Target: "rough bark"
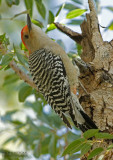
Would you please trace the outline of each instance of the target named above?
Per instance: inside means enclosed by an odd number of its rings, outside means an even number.
[[[82,33],[83,39],[81,43],[81,44],[83,48],[83,52],[81,56],[81,58],[87,65],[92,66],[93,69],[88,72],[81,73],[80,80],[83,85],[89,94],[87,95],[80,86],[79,90],[80,96],[80,100],[85,109],[93,119],[96,123],[100,129],[111,133],[113,132],[113,47],[110,42],[104,42],[101,35],[99,28],[97,16],[95,12],[95,9],[94,4],[92,0],[89,0],[90,14],[86,15],[87,20],[84,20],[84,21],[81,26]]]
[[[80,81],[84,87],[87,92],[86,93],[80,85],[79,90],[79,98],[81,103],[85,110],[88,114],[95,122],[98,127],[102,131],[110,133],[113,133],[113,51],[112,40],[111,42],[107,42],[103,41],[99,28],[97,15],[95,9],[94,4],[92,0],[89,0],[89,2],[90,14],[86,14],[86,20],[82,23],[81,27],[83,39],[82,39],[81,43],[83,50],[83,54],[82,52],[81,58],[86,64],[87,67],[88,65],[88,70],[84,73],[81,69]],[[113,159],[113,150],[106,155],[103,159],[108,160]],[[105,148],[112,142],[107,140],[104,144],[100,144]]]
[[[68,35],[70,34],[70,37],[78,43],[81,44],[83,51],[81,56],[81,60],[79,61],[75,59],[75,62],[78,66],[80,70],[80,78],[79,95],[79,99],[81,104],[85,110],[87,114],[91,117],[101,131],[107,132],[109,133],[113,133],[113,40],[110,42],[103,41],[99,28],[99,24],[94,4],[93,0],[88,0],[89,5],[90,13],[86,15],[86,18],[81,25],[81,28],[82,34],[73,33],[73,31],[70,31],[68,27],[66,32],[66,27],[63,29],[62,25],[58,24],[55,24],[58,28],[59,29]],[[103,158],[103,160],[112,160],[113,158],[113,151],[109,151]],[[95,144],[94,147],[101,146],[105,148],[110,144],[113,142],[110,140],[100,144]],[[88,159],[87,158],[87,156],[82,158],[82,160]],[[76,37],[72,36],[76,34]],[[93,159],[97,159],[97,156],[96,158]]]

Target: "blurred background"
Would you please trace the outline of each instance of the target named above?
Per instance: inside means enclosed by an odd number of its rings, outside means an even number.
[[[24,53],[26,50],[23,46],[21,42],[21,29],[25,26],[26,22],[26,13],[29,12],[33,23],[39,26],[53,39],[62,46],[71,58],[74,56],[81,56],[82,48],[64,34],[57,30],[52,23],[55,21],[63,24],[67,26],[77,32],[81,33],[80,25],[85,18],[85,14],[89,12],[87,0],[19,0],[0,0],[0,45],[3,44],[5,49],[4,50],[0,48],[0,138],[1,136],[0,145],[0,160],[16,160],[20,159],[25,160],[67,160],[65,159],[73,160],[78,158],[79,153],[74,155],[70,157],[69,156],[61,157],[62,152],[67,145],[74,140],[80,137],[81,132],[77,128],[73,127],[73,129],[69,130],[46,102],[41,94],[37,92],[20,79],[9,66],[10,61],[13,59],[22,70],[27,74],[29,74],[28,67],[27,58]],[[108,41],[112,40],[113,36],[113,4],[111,0],[95,0],[101,33],[104,40]],[[68,19],[67,15],[69,12],[78,8],[88,10],[80,16],[74,18]],[[4,54],[6,51],[10,57],[6,57]]]

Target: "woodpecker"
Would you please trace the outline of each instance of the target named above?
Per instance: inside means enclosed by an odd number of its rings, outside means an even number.
[[[48,103],[52,108],[60,117],[64,122],[70,129],[72,128],[69,121],[66,116],[68,114],[71,118],[75,126],[79,128],[83,132],[84,132],[89,129],[97,129],[97,127],[95,124],[85,112],[80,104],[78,99],[76,95],[76,89],[78,85],[78,82],[79,70],[77,66],[74,66],[63,49],[55,42],[48,37],[39,27],[31,23],[31,20],[29,14],[27,14],[27,25],[22,29],[21,34],[21,38],[24,45],[25,45],[29,52],[29,66],[31,74],[33,78],[34,83],[36,84],[38,89],[43,95]]]

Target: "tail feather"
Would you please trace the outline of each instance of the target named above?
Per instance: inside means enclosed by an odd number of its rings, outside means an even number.
[[[77,127],[83,132],[87,131],[89,129],[98,129],[98,128],[88,115],[84,112],[82,111],[80,111],[80,112],[84,119],[84,123],[77,123],[77,121],[75,119],[75,115],[72,114],[70,115],[73,122],[76,127]]]
[[[71,129],[72,129],[72,128],[68,120],[62,112],[62,118],[65,124]]]
[[[88,115],[86,114],[81,105],[79,102],[78,98],[77,97],[77,96],[72,93],[72,103],[73,101],[72,107],[72,111],[70,113],[71,118],[74,123],[76,127],[80,128],[82,132],[84,132],[88,130],[89,129],[98,129],[98,128]]]
[[[96,125],[86,113],[82,111],[80,111],[81,114],[85,120],[85,123],[83,125],[85,129],[86,127],[86,130],[91,129],[98,129],[98,127]]]

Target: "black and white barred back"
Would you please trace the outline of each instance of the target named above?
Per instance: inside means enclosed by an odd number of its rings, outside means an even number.
[[[68,121],[63,113],[70,112],[72,112],[71,102],[70,89],[64,66],[60,56],[54,55],[49,50],[45,49],[41,49],[36,51],[29,56],[29,63],[31,74],[32,74],[34,83],[36,84],[39,90],[44,96],[47,101],[51,106],[58,115],[59,113],[59,115],[67,125],[67,126],[71,128],[69,121]]]
[[[88,129],[91,128],[96,128],[96,126],[86,114],[79,108],[76,107],[80,105],[77,99],[75,108],[73,108],[72,95],[70,92],[70,88],[67,76],[66,77],[66,73],[61,57],[57,55],[55,55],[50,51],[46,49],[43,48],[32,53],[29,57],[29,63],[30,71],[33,77],[33,80],[39,90],[44,96],[47,101],[51,106],[54,110],[61,118],[68,127],[71,128],[71,126],[69,122],[65,116],[65,113],[68,113],[71,117],[76,127],[79,127],[83,132]],[[76,117],[79,113],[80,117],[84,117],[81,119],[86,119],[89,120],[83,123],[85,124],[78,124],[77,121]]]

